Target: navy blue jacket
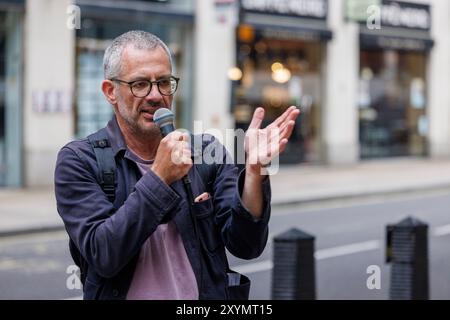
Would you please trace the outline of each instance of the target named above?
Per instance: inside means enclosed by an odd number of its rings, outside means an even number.
[[[193,230],[193,223],[190,217],[188,200],[181,181],[175,182],[169,186],[160,180],[151,170],[142,177],[136,164],[130,157],[122,133],[114,117],[105,128],[114,154],[117,167],[116,178],[117,183],[115,202],[110,202],[97,181],[99,171],[94,151],[87,139],[72,141],[62,148],[58,154],[55,173],[55,191],[58,211],[63,221],[70,238],[88,265],[87,277],[83,287],[84,299],[125,299],[132,279],[141,247],[161,223],[165,223],[169,219],[173,219],[181,235],[186,252],[196,277],[200,299],[229,299],[230,295],[227,286],[227,270],[228,264],[225,252],[225,247],[235,256],[244,259],[257,258],[262,252],[267,242],[270,211],[270,183],[267,177],[263,183],[264,202],[262,219],[255,220],[242,204],[241,197],[245,176],[245,170],[239,174],[236,166],[232,164],[218,164],[215,178],[211,190],[210,200],[195,204],[192,211],[196,214],[201,236],[207,249],[202,251]],[[202,179],[195,166],[188,172],[192,183],[193,195],[197,196],[205,191]],[[222,145],[224,162],[229,155]]]

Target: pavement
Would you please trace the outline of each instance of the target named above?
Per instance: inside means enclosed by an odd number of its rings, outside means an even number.
[[[357,198],[361,197],[390,195],[394,194],[435,190],[450,190],[450,159],[437,160],[410,158],[400,158],[398,159],[365,161],[355,165],[341,166],[299,165],[283,166],[276,175],[271,176],[272,192],[272,203],[274,208],[290,205],[325,201],[329,200]],[[63,229],[63,224],[57,212],[56,207],[53,187],[41,188],[7,189],[0,189],[0,236],[5,236]]]

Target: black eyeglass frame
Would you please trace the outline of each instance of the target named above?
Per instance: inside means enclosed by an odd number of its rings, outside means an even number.
[[[176,81],[176,85],[175,89],[172,93],[168,94],[166,94],[162,93],[159,84],[163,81],[168,80],[168,78],[160,79],[159,80],[151,81],[147,79],[140,79],[132,81],[127,81],[115,78],[108,79],[111,81],[119,82],[120,83],[126,84],[128,85],[133,96],[134,96],[138,98],[143,98],[147,96],[151,91],[153,87],[153,84],[156,83],[158,90],[159,93],[164,96],[169,96],[173,95],[176,91],[177,90],[180,79],[179,77],[171,76],[170,75],[169,79],[174,80]],[[140,81],[144,81],[149,83],[150,84],[148,92],[144,95],[142,96],[138,96],[133,92],[132,85],[137,82],[142,82]]]

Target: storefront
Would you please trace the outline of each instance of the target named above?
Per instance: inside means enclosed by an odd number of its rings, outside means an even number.
[[[359,108],[359,129],[360,155],[361,159],[372,158],[406,156],[427,156],[427,140],[429,123],[427,115],[427,65],[429,53],[433,46],[433,41],[430,36],[431,20],[431,11],[429,5],[396,1],[384,0],[379,3],[379,19],[375,18],[370,24],[365,22],[360,25],[360,79],[358,104]],[[376,10],[372,13],[377,14]]]
[[[240,5],[240,17],[236,35],[237,40],[236,53],[237,68],[230,76],[233,82],[232,107],[236,128],[247,129],[255,108],[261,106],[266,110],[266,124],[271,122],[284,112],[290,105],[299,106],[302,111],[286,150],[280,157],[280,163],[320,162],[321,120],[321,111],[323,92],[323,72],[322,67],[326,54],[326,43],[333,36],[327,27],[328,1],[324,0],[270,1],[251,1],[241,0]]]
[[[19,187],[22,183],[22,116],[21,112],[22,108],[22,61],[23,19],[24,5],[23,1],[0,1],[0,187]]]
[[[76,106],[75,110],[76,132],[77,136],[83,137],[103,127],[111,117],[113,113],[112,107],[107,103],[100,89],[103,78],[103,57],[104,51],[113,38],[129,30],[144,30],[155,34],[167,43],[172,52],[174,64],[173,73],[181,78],[180,85],[174,99],[173,105],[176,115],[177,127],[190,129],[192,120],[192,64],[193,1],[175,0],[165,2],[157,1],[133,1],[133,6],[128,5],[122,1],[113,1],[98,1],[94,4],[90,1],[76,1],[82,11],[81,28],[77,30],[76,75]]]

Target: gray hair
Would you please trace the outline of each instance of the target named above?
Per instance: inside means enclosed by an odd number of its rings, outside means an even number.
[[[158,37],[151,33],[139,30],[134,30],[125,33],[117,37],[113,41],[105,51],[103,61],[104,75],[105,79],[110,79],[119,76],[121,67],[121,59],[123,51],[128,45],[132,45],[137,49],[144,49],[153,50],[160,46],[167,54],[172,69],[172,57],[169,49],[165,43]]]

